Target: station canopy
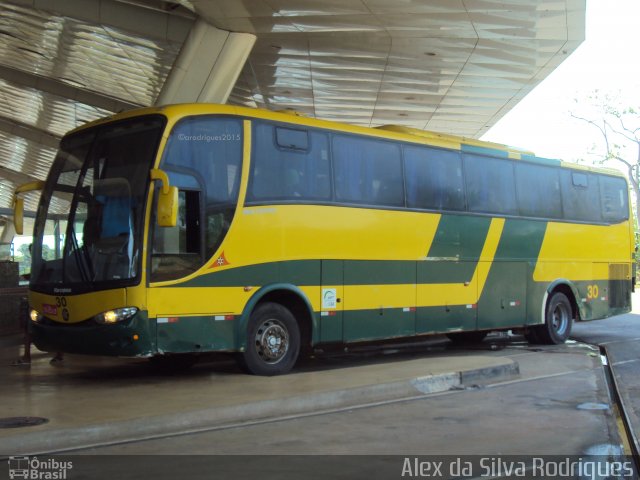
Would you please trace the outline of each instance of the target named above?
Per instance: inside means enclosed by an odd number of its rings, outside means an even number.
[[[7,216],[16,185],[45,178],[54,156],[62,134],[86,122],[127,109],[154,104],[197,17],[222,30],[255,34],[256,41],[229,97],[227,103],[278,110],[292,109],[309,116],[367,126],[393,124],[479,138],[578,47],[584,37],[585,0],[207,0],[173,1],[147,0],[4,0],[0,5],[0,208]],[[26,195],[26,211],[35,211],[39,194]]]

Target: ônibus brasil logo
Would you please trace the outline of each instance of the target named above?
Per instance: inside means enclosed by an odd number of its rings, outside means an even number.
[[[72,462],[68,461],[60,461],[53,458],[49,458],[45,460],[41,460],[36,457],[18,456],[13,456],[8,458],[9,470],[9,477],[11,480],[20,478],[24,479],[39,480],[64,480],[68,479],[67,472],[73,468]]]

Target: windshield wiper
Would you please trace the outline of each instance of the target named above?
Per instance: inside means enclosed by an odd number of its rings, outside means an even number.
[[[79,246],[75,233],[75,229],[72,225],[69,232],[71,239],[71,249],[73,252],[80,275],[83,282],[93,282],[92,274],[91,277],[87,271],[87,269],[92,272],[92,261],[86,248]]]

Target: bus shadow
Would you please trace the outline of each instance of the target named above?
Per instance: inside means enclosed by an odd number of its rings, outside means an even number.
[[[463,356],[482,353],[504,353],[505,349],[514,350],[541,351],[545,346],[531,345],[521,336],[497,333],[488,336],[484,341],[473,344],[461,344],[453,343],[444,336],[436,336],[419,339],[414,338],[324,346],[311,352],[302,353],[292,373],[300,374],[374,365],[379,365],[413,360],[447,356]],[[172,368],[155,366],[147,359],[126,359],[94,357],[77,355],[66,355],[62,365],[55,367],[56,372],[51,372],[60,380],[64,378],[71,383],[79,382],[101,384],[133,384],[137,385],[210,379],[214,377],[227,377],[247,374],[237,364],[233,354],[223,353],[205,353],[200,355],[197,363],[189,368]]]

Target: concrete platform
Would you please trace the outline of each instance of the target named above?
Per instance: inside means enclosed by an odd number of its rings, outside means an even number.
[[[422,353],[418,356],[405,351],[399,359],[394,349],[378,350],[376,355],[331,356],[308,360],[290,375],[268,378],[245,375],[238,370],[233,361],[218,359],[200,364],[188,371],[171,375],[158,373],[145,360],[111,359],[68,355],[61,364],[49,365],[50,354],[36,353],[31,366],[9,366],[10,361],[19,356],[19,347],[6,345],[0,348],[0,418],[33,416],[49,419],[44,425],[21,428],[0,429],[0,455],[33,454],[65,451],[126,441],[133,441],[208,430],[225,425],[234,425],[304,414],[316,414],[355,405],[374,404],[404,398],[418,398],[429,394],[515,378],[519,372],[519,365],[513,358],[475,354],[471,351]]]

